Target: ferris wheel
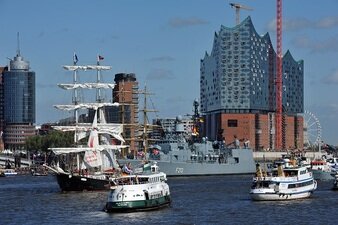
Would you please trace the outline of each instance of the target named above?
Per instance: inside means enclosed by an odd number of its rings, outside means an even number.
[[[320,144],[322,140],[321,134],[322,130],[319,120],[314,114],[306,110],[305,110],[303,115],[304,119],[303,129],[304,135],[304,147],[311,147],[316,146]]]

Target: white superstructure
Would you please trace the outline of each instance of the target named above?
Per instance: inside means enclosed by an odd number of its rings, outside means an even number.
[[[278,165],[278,168],[276,168],[268,175],[262,172],[258,164],[257,166],[256,176],[254,177],[252,186],[250,191],[250,195],[253,200],[263,201],[265,200],[269,201],[276,200],[287,200],[305,198],[309,197],[317,187],[317,183],[314,179],[312,174],[306,166],[291,166],[283,168],[282,165]]]

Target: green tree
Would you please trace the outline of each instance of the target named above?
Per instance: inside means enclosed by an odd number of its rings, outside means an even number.
[[[37,136],[32,136],[27,138],[25,142],[25,148],[29,151],[35,151],[41,149],[42,136],[36,135]]]
[[[26,139],[25,146],[28,151],[41,151],[45,152],[49,151],[48,148],[63,147],[70,147],[74,146],[74,139],[73,141],[74,136],[74,132],[73,132],[52,131],[47,134],[42,136],[40,135],[33,136]]]

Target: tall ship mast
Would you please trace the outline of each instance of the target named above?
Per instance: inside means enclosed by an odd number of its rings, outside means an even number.
[[[111,94],[115,84],[102,82],[101,72],[110,70],[112,66],[104,66],[100,65],[98,55],[97,65],[89,65],[81,66],[77,65],[77,57],[74,53],[74,64],[70,66],[62,66],[65,70],[73,72],[73,82],[66,84],[58,84],[59,87],[65,90],[73,90],[73,95],[72,104],[68,105],[55,105],[55,108],[67,111],[74,111],[75,123],[67,126],[54,126],[53,129],[65,132],[74,131],[74,147],[50,148],[57,157],[57,163],[53,165],[46,166],[56,174],[57,181],[62,191],[104,190],[109,190],[109,176],[114,175],[119,170],[119,166],[116,160],[115,153],[123,148],[128,147],[124,145],[124,140],[121,134],[123,130],[123,124],[107,123],[105,118],[104,107],[115,107],[120,104],[110,101],[106,101],[102,94],[104,90],[110,90]],[[78,81],[78,73],[81,71],[96,71],[96,81],[80,83]],[[79,96],[79,91],[91,90],[92,89],[96,90],[96,98],[94,102],[81,102]],[[94,115],[91,123],[79,123],[80,110],[87,110],[88,116],[92,111]]]
[[[137,93],[145,95],[144,96],[143,109],[140,110],[140,111],[143,115],[143,124],[141,124],[142,132],[142,146],[141,151],[145,153],[146,155],[149,147],[149,142],[153,142],[157,140],[154,139],[150,139],[149,135],[153,130],[154,127],[159,127],[150,123],[148,116],[148,113],[151,112],[158,112],[157,110],[148,108],[148,96],[152,94],[153,93],[148,92],[147,87],[145,84],[144,90],[141,90]]]

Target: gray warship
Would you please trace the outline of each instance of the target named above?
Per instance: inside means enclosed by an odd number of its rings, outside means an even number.
[[[246,174],[255,174],[255,164],[252,149],[248,148],[240,148],[233,143],[226,145],[222,140],[214,141],[210,141],[206,138],[199,138],[200,117],[197,110],[198,105],[195,100],[195,112],[192,117],[193,125],[192,132],[186,132],[180,116],[176,117],[175,125],[175,129],[163,131],[162,138],[154,144],[149,146],[146,154],[134,159],[119,159],[119,162],[124,164],[129,162],[135,167],[143,160],[156,161],[161,171],[167,174],[167,176],[196,176],[219,175]]]

